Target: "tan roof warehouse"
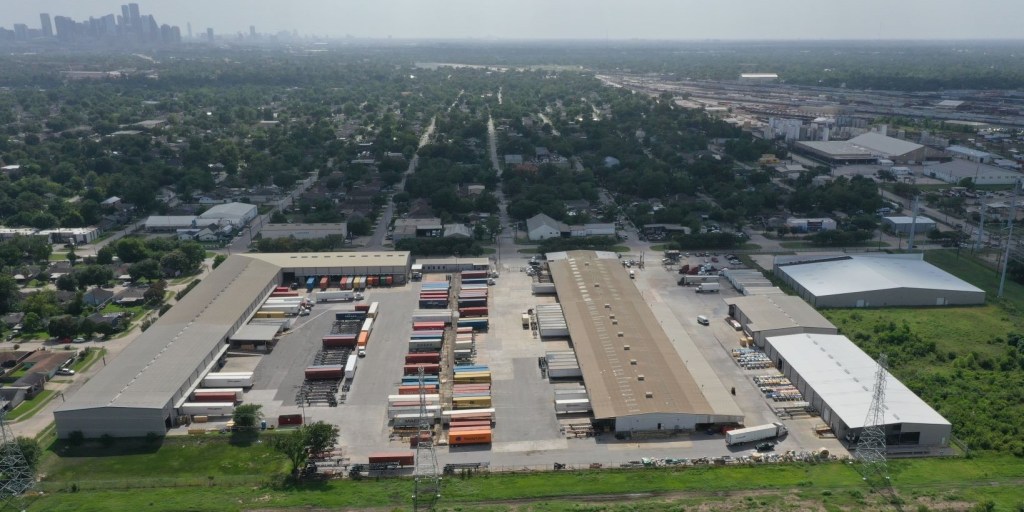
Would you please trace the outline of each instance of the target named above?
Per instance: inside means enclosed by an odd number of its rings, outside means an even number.
[[[574,251],[551,255],[549,265],[589,395],[595,418],[599,422],[613,423],[616,431],[675,429],[691,430],[705,424],[742,422],[742,414],[727,393],[716,393],[723,385],[712,372],[702,371],[706,365],[699,353],[687,354],[699,371],[691,372],[689,360],[685,364],[672,342],[615,256],[591,251]],[[716,387],[713,393],[705,387]],[[716,398],[709,402],[709,394]]]

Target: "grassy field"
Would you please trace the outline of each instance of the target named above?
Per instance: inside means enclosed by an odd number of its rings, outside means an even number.
[[[961,249],[958,256],[956,250],[950,249],[934,250],[925,252],[925,260],[930,263],[967,281],[985,290],[989,299],[995,299],[998,288],[999,275],[992,266],[987,265],[982,261],[972,256],[969,250]],[[1024,311],[1024,286],[1007,279],[1004,286],[1004,299],[1014,307],[1016,311]]]
[[[60,454],[48,453],[42,465],[44,495],[27,498],[28,510],[96,511],[107,510],[200,510],[221,511],[302,507],[349,508],[406,508],[413,484],[407,479],[313,482],[290,486],[277,477],[286,466],[285,459],[260,443],[246,447],[234,446],[225,438],[168,439],[161,445],[140,441],[103,448],[95,445],[71,449],[56,447]],[[588,496],[600,496],[585,510],[679,510],[681,505],[713,499],[725,508],[768,509],[789,503],[788,509],[816,508],[823,503],[862,510],[885,509],[884,502],[865,485],[852,467],[842,463],[747,466],[488,474],[446,479],[442,490],[441,510],[507,510],[523,499],[530,510],[564,510],[567,505],[588,501]],[[1010,510],[1024,502],[1019,486],[1024,475],[1024,465],[1012,457],[987,456],[973,459],[929,459],[894,461],[891,465],[894,486],[908,504],[934,501],[992,502],[1001,509]],[[630,508],[622,508],[616,501],[628,502]],[[793,502],[807,505],[792,508]]]
[[[21,403],[6,415],[7,421],[14,421],[31,417],[50,401],[54,396],[54,391],[50,390],[43,390],[37,394],[31,399],[26,400]]]
[[[1008,281],[1003,299],[993,299],[999,280],[995,271],[962,250],[958,259],[955,250],[926,251],[926,260],[986,291],[989,301],[984,306],[826,310],[822,313],[846,335],[873,357],[883,352],[889,356],[891,372],[951,422],[955,434],[973,449],[996,450],[1024,457],[1024,432],[1019,427],[1024,419],[1024,404],[1020,390],[1024,388],[1024,318],[1019,312],[1024,310],[1024,287]]]

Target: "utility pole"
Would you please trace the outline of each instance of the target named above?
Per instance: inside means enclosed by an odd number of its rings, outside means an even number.
[[[432,427],[433,421],[428,414],[426,398],[425,375],[423,367],[418,369],[419,385],[419,423],[416,441],[416,453],[414,473],[414,487],[413,502],[414,510],[432,510],[436,502],[440,497],[441,478],[438,471],[436,453],[434,448]]]
[[[915,195],[913,199],[911,211],[911,224],[908,236],[908,252],[914,248],[914,240],[916,229],[916,224],[919,208],[919,195]]]
[[[888,487],[889,478],[887,468],[886,436],[885,429],[885,402],[887,366],[887,355],[883,353],[878,357],[874,382],[872,398],[856,448],[856,458],[861,461],[862,478],[872,484],[880,484]]]
[[[6,411],[0,410],[0,475],[0,501],[5,504],[29,490],[34,483],[35,475],[10,428],[6,418]]]
[[[1003,298],[1004,285],[1010,258],[1010,251],[1012,243],[1013,224],[1016,214],[1016,204],[1019,196],[1020,182],[1014,182],[1014,194],[1011,201],[1008,225],[1008,231],[1005,250],[997,295],[998,298]]]

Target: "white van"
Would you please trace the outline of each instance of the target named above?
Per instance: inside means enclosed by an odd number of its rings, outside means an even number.
[[[697,322],[702,325],[706,325],[705,326],[709,325],[709,318],[703,315],[698,315],[697,318]]]

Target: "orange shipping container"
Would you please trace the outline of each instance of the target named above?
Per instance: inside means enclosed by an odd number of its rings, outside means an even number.
[[[361,347],[365,347],[367,345],[369,333],[364,331],[358,335],[357,341],[357,345]]]
[[[453,446],[479,444],[490,444],[492,440],[492,433],[491,429],[482,429],[478,430],[462,431],[449,434],[449,445]]]

